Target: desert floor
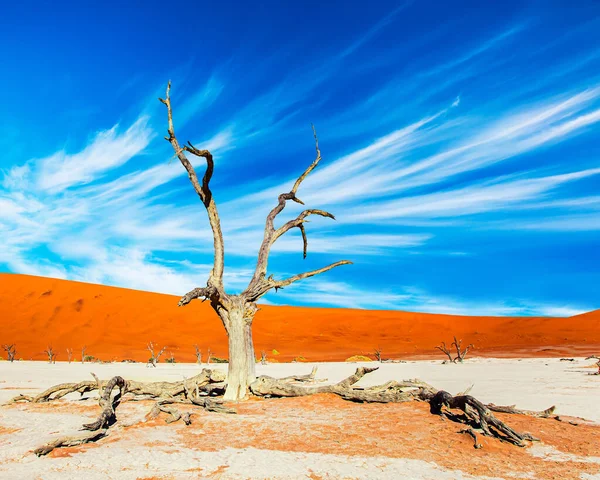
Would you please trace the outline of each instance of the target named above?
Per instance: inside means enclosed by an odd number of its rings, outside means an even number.
[[[590,376],[592,362],[579,357],[572,362],[555,359],[508,359],[474,358],[461,365],[442,365],[440,361],[416,361],[381,365],[379,370],[366,376],[360,383],[365,386],[379,384],[392,379],[418,378],[455,394],[473,385],[471,394],[483,401],[503,405],[515,404],[522,409],[541,410],[556,404],[556,413],[566,416],[564,422],[513,415],[496,415],[517,430],[529,432],[542,440],[524,449],[483,437],[484,448],[475,450],[470,437],[457,433],[463,426],[430,414],[426,403],[382,404],[355,404],[331,395],[284,399],[255,399],[235,405],[238,415],[215,414],[194,407],[191,427],[179,422],[166,425],[164,414],[153,420],[143,421],[153,402],[123,402],[117,411],[118,423],[109,430],[109,436],[95,444],[59,449],[39,459],[30,451],[51,439],[76,432],[82,423],[95,419],[99,409],[95,392],[79,400],[77,395],[49,404],[17,404],[0,406],[0,478],[7,479],[147,479],[151,478],[172,479],[204,478],[225,479],[343,479],[463,479],[482,478],[600,479],[600,376]],[[0,362],[0,404],[21,393],[36,393],[57,383],[91,379],[90,370],[103,379],[117,374],[131,380],[179,380],[197,373],[199,366],[191,364],[161,365],[151,369],[142,364],[100,364],[21,362]],[[258,373],[274,376],[309,373],[313,365],[319,366],[317,377],[334,383],[353,373],[359,363],[282,364],[258,365]],[[568,416],[583,417],[592,422],[568,423]]]

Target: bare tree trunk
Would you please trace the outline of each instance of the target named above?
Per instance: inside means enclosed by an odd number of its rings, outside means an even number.
[[[229,361],[227,379],[227,388],[224,396],[224,400],[233,401],[241,400],[247,398],[250,384],[256,379],[254,350],[251,327],[252,318],[248,318],[243,307],[238,307],[230,310],[223,318],[227,330],[229,343]]]

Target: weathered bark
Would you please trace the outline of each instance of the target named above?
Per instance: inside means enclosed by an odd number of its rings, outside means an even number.
[[[222,371],[216,370],[203,369],[201,373],[191,378],[178,382],[140,382],[129,380],[126,383],[126,387],[127,393],[136,396],[152,398],[169,397],[175,397],[184,394],[186,390],[186,385],[202,387],[211,383],[222,384],[226,377]],[[66,383],[53,386],[35,396],[19,395],[10,400],[8,404],[20,402],[41,403],[53,401],[62,398],[71,393],[79,393],[80,395],[106,387],[107,381],[84,381],[76,383]]]
[[[471,395],[452,395],[444,391],[438,391],[430,385],[418,380],[410,380],[401,382],[391,381],[383,385],[365,388],[356,387],[355,384],[365,375],[379,368],[359,367],[353,375],[334,385],[312,386],[304,386],[300,383],[314,380],[314,370],[309,378],[295,378],[277,379],[266,376],[259,377],[251,386],[251,390],[255,395],[267,397],[292,397],[310,395],[320,393],[333,393],[349,401],[362,402],[395,403],[413,401],[429,401],[431,413],[441,415],[454,421],[468,425],[470,427],[459,433],[467,433],[474,438],[474,448],[481,448],[474,429],[480,430],[483,435],[495,437],[521,447],[532,441],[539,440],[528,433],[517,432],[493,415],[492,408],[505,413],[515,413],[547,418],[551,418],[554,406],[542,412],[521,411],[511,407],[486,406]],[[461,416],[443,410],[444,407],[448,409],[460,409],[465,414]]]
[[[96,431],[105,427],[110,427],[116,420],[115,409],[119,404],[122,397],[126,391],[126,382],[121,376],[115,376],[107,382],[107,383],[101,394],[99,402],[102,410],[98,418],[95,422],[88,424],[84,424],[82,428],[85,430]],[[111,398],[112,391],[115,387],[119,387],[119,393],[113,398]],[[97,378],[97,383],[100,388],[101,383]]]
[[[210,186],[210,181],[214,171],[214,160],[210,151],[198,149],[188,141],[187,145],[181,146],[175,134],[169,82],[164,99],[158,99],[167,107],[168,125],[168,136],[164,138],[170,143],[176,156],[187,171],[191,183],[206,209],[213,236],[214,254],[214,264],[205,287],[195,288],[179,299],[178,305],[183,307],[195,299],[210,300],[211,305],[222,321],[229,336],[229,368],[227,390],[224,397],[229,400],[239,400],[247,397],[249,385],[255,380],[255,360],[251,326],[257,309],[255,302],[272,289],[278,290],[294,282],[320,274],[339,266],[352,263],[345,260],[334,263],[320,269],[303,273],[278,281],[271,276],[266,276],[268,260],[272,246],[278,238],[293,228],[297,228],[301,231],[303,242],[303,255],[306,259],[308,242],[304,225],[308,216],[313,215],[334,219],[331,213],[316,209],[307,209],[295,218],[276,229],[274,225],[275,218],[285,207],[288,200],[304,204],[296,195],[302,182],[321,160],[321,154],[315,129],[313,128],[316,152],[315,160],[311,164],[295,182],[290,192],[282,193],[278,198],[278,203],[267,216],[263,241],[259,250],[256,268],[253,277],[248,286],[241,295],[231,296],[225,292],[223,284],[224,258],[224,244],[219,215]],[[187,157],[186,153],[206,159],[206,170],[201,183],[192,164]]]
[[[228,401],[235,401],[245,399],[248,394],[248,389],[251,383],[256,379],[255,370],[255,361],[251,327],[254,314],[254,309],[246,310],[242,304],[236,308],[232,308],[230,312],[223,318],[228,336],[229,346],[229,362],[227,378],[227,388],[225,392],[224,399]],[[239,304],[244,300],[239,299]]]
[[[62,437],[47,443],[37,448],[32,452],[38,456],[37,457],[46,455],[57,448],[75,446],[96,441],[107,436],[107,429],[102,429],[104,430],[90,431],[72,436]]]
[[[261,397],[292,397],[326,393],[335,394],[346,400],[357,402],[395,403],[414,401],[429,402],[431,414],[439,415],[468,427],[458,433],[467,433],[474,439],[474,448],[482,448],[477,435],[491,436],[521,447],[538,439],[529,434],[516,431],[493,415],[492,411],[566,421],[574,425],[581,424],[554,415],[554,406],[540,412],[517,409],[513,406],[486,405],[466,393],[453,396],[449,392],[439,391],[421,380],[391,381],[384,384],[365,388],[355,385],[366,375],[379,367],[360,367],[352,375],[334,385],[316,385],[320,380],[316,379],[316,366],[309,375],[295,375],[278,379],[262,375],[249,385],[253,395]],[[105,436],[108,430],[116,421],[115,410],[119,403],[128,399],[122,395],[133,396],[128,400],[157,400],[147,417],[153,418],[162,413],[168,414],[165,420],[169,424],[180,420],[189,425],[193,412],[180,410],[166,405],[200,406],[208,411],[227,414],[236,412],[233,408],[223,405],[220,399],[210,396],[215,393],[221,395],[225,393],[224,373],[205,369],[199,375],[179,382],[157,382],[149,383],[126,381],[120,377],[115,377],[108,381],[101,381],[94,375],[96,381],[57,385],[34,397],[20,396],[14,398],[12,402],[27,401],[36,403],[55,400],[69,393],[99,390],[102,412],[95,422],[82,426],[98,435],[85,434],[61,438],[36,449],[35,454],[43,455],[61,446],[69,446],[97,440]],[[111,399],[111,393],[115,386],[120,387],[120,393]],[[462,414],[452,413],[457,409],[461,410]]]
[[[98,389],[100,397],[99,403],[102,408],[101,412],[96,421],[82,426],[82,430],[89,430],[89,433],[63,437],[52,441],[34,450],[35,454],[39,456],[46,455],[56,448],[96,441],[106,436],[109,428],[116,422],[115,410],[124,398],[125,393],[134,396],[129,400],[141,400],[154,399],[158,400],[149,414],[150,418],[162,412],[169,414],[166,420],[168,424],[181,419],[187,424],[191,423],[190,412],[181,413],[175,409],[163,406],[169,404],[186,404],[192,406],[199,406],[208,411],[227,414],[236,413],[234,409],[224,406],[220,400],[206,396],[202,396],[201,392],[206,393],[202,387],[206,387],[211,383],[218,384],[222,393],[225,376],[223,372],[205,369],[198,375],[180,382],[154,382],[150,383],[127,381],[118,376],[106,381],[99,380],[97,376],[93,374],[95,381],[56,385],[34,397],[22,395],[13,398],[8,404],[24,401],[34,403],[47,402],[59,399],[70,393],[78,392],[82,393]],[[111,398],[111,394],[115,387],[119,387],[119,393]]]

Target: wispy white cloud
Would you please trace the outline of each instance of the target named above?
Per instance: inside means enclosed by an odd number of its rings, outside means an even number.
[[[265,298],[273,304],[282,305],[299,302],[315,306],[366,309],[397,310],[456,315],[491,316],[524,316],[567,317],[590,311],[591,307],[543,303],[518,299],[493,302],[473,301],[449,296],[435,295],[413,286],[407,286],[400,289],[378,289],[341,282],[335,282],[313,278],[302,283],[298,282],[276,293],[270,293]]]
[[[324,208],[337,215],[337,222],[317,218],[307,226],[310,253],[350,259],[425,253],[457,256],[470,253],[440,246],[444,233],[440,227],[560,231],[598,231],[598,199],[579,187],[595,180],[600,172],[591,158],[545,158],[551,148],[597,128],[600,117],[600,87],[595,79],[583,79],[576,86],[547,88],[526,101],[507,91],[494,102],[477,104],[467,81],[499,66],[491,56],[522,32],[522,26],[512,27],[443,62],[404,72],[362,96],[357,94],[355,103],[344,108],[319,110],[334,96],[340,74],[350,59],[396,19],[404,4],[330,58],[281,75],[249,103],[230,106],[228,96],[238,80],[210,73],[205,83],[174,93],[176,128],[186,132],[185,125],[218,108],[224,112],[203,138],[191,138],[196,145],[213,151],[216,163],[215,182],[227,177],[228,183],[218,184],[220,197],[234,200],[219,203],[230,266],[226,279],[234,289],[241,290],[252,273],[247,264],[255,256],[263,234],[265,216],[282,192],[289,191],[296,177],[293,173],[273,187],[259,188],[269,155],[257,154],[251,142],[264,141],[267,148],[281,148],[281,158],[294,158],[298,145],[288,140],[306,129],[306,143],[311,142],[310,130],[297,121],[309,111],[319,111],[318,126],[324,125],[321,164],[303,183],[297,195],[311,208]],[[212,239],[205,212],[187,183],[185,173],[164,140],[155,135],[145,114],[124,131],[119,125],[95,134],[79,152],[62,151],[17,165],[4,174],[0,190],[0,261],[13,270],[178,294],[202,283],[211,267]],[[536,304],[532,302],[474,303],[435,295],[409,287],[387,290],[375,287],[356,295],[356,284],[319,281],[291,287],[267,300],[361,308],[403,309],[450,313],[497,314],[544,314],[580,311],[577,306]],[[278,240],[272,255],[283,262],[302,251],[301,238],[296,230]],[[298,205],[288,205],[278,220],[282,222],[301,211]],[[64,265],[37,255],[40,247],[64,261]],[[202,172],[205,161],[191,156],[195,166]],[[536,165],[527,164],[526,155],[536,155]],[[248,147],[248,154],[235,156],[241,146]],[[174,256],[191,259],[179,262],[164,258]],[[501,221],[483,214],[502,213]],[[241,174],[237,167],[252,162]],[[143,162],[131,161],[144,154]],[[307,166],[298,164],[297,174]]]
[[[64,152],[58,152],[49,157],[34,161],[35,167],[35,187],[53,193],[61,191],[72,186],[91,182],[100,174],[114,168],[122,165],[143,151],[148,145],[153,135],[152,131],[148,127],[148,117],[141,117],[121,134],[117,133],[119,125],[116,125],[109,130],[98,132],[93,141],[83,150],[75,154],[68,154]],[[15,175],[19,176],[21,172],[17,171]]]

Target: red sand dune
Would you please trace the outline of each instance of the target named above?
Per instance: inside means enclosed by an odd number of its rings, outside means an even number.
[[[148,358],[146,343],[152,340],[157,346],[167,345],[179,363],[195,361],[193,344],[199,344],[205,355],[208,348],[218,357],[227,357],[227,339],[222,324],[208,303],[195,301],[183,308],[177,308],[178,297],[133,290],[16,274],[0,274],[0,344],[17,343],[17,358],[40,360],[46,359],[43,351],[50,343],[58,354],[58,361],[67,360],[66,348],[72,348],[77,359],[82,345],[87,345],[87,353],[103,360],[132,359],[145,362]],[[376,348],[380,348],[384,358],[444,358],[434,347],[444,341],[451,343],[453,335],[475,345],[474,355],[511,357],[586,355],[600,353],[600,310],[569,318],[544,318],[476,317],[389,311],[262,306],[254,321],[254,338],[257,355],[264,349],[271,360],[288,361],[300,356],[309,361],[340,361],[357,354],[371,355]]]

